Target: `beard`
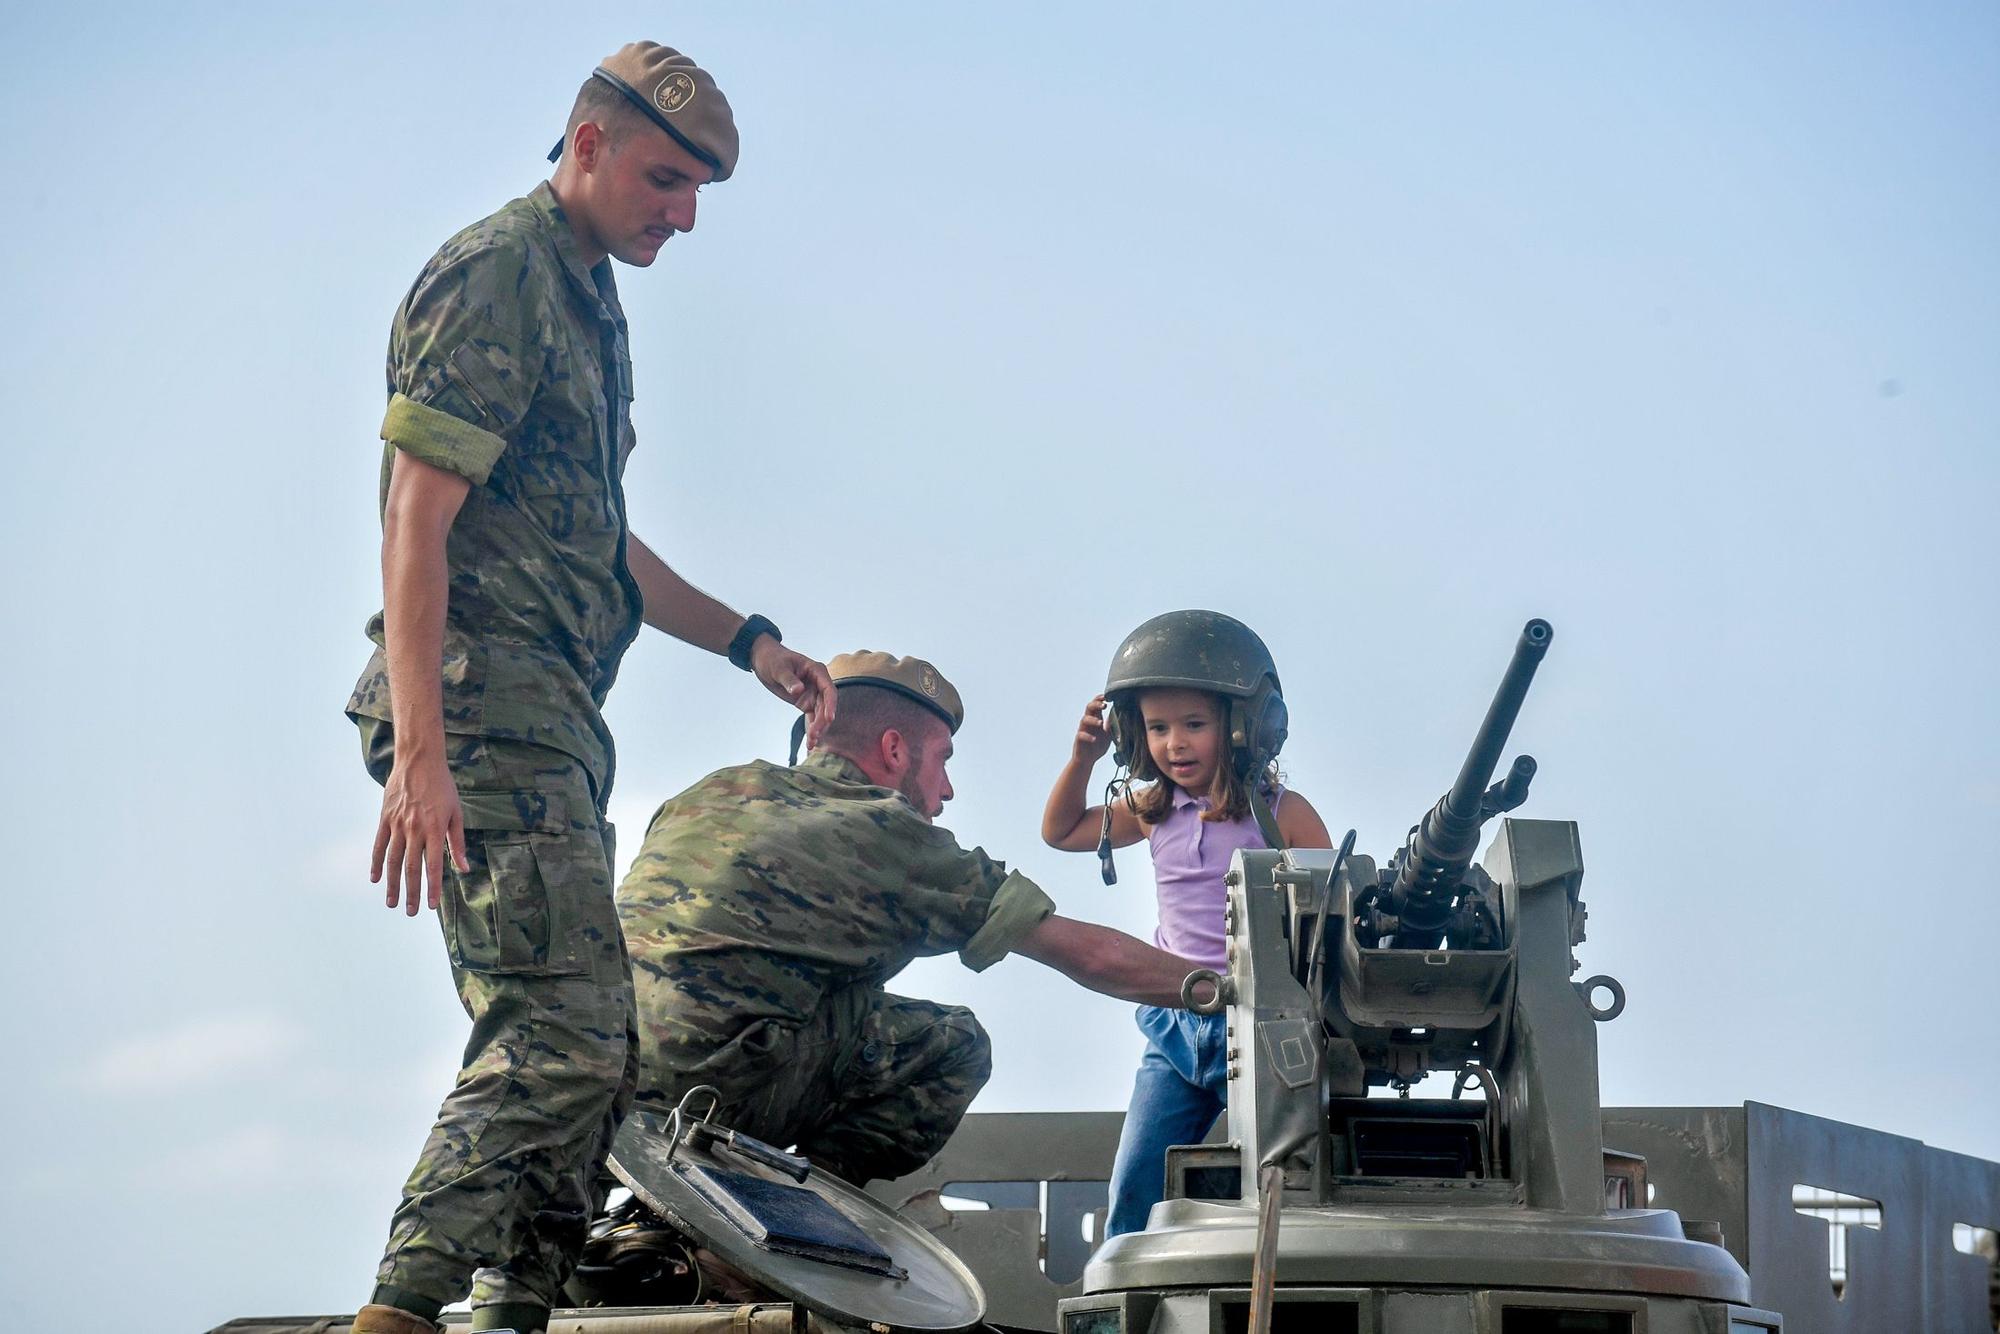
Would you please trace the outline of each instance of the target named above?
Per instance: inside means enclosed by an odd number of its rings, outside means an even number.
[[[896,789],[928,823],[935,818],[929,807],[929,800],[922,792],[917,780],[926,757],[924,751],[912,745],[911,749],[911,762]]]

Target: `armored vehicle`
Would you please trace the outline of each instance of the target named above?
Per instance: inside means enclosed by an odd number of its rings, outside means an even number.
[[[1625,993],[1608,975],[1577,976],[1586,923],[1581,838],[1574,823],[1509,817],[1526,799],[1536,765],[1523,755],[1491,782],[1552,629],[1529,621],[1456,781],[1386,864],[1340,849],[1238,851],[1227,878],[1228,971],[1189,977],[1189,1006],[1228,1013],[1227,1123],[1207,1142],[1168,1150],[1167,1195],[1143,1229],[1092,1247],[1119,1118],[1109,1115],[972,1116],[931,1165],[864,1193],[815,1173],[805,1161],[711,1123],[693,1093],[672,1118],[638,1117],[622,1135],[612,1164],[633,1198],[602,1223],[578,1300],[608,1303],[559,1313],[551,1333],[775,1334],[817,1327],[938,1332],[982,1326],[1086,1334],[1958,1334],[2000,1329],[2000,1165],[1772,1107],[1600,1109],[1595,1027],[1619,1016]],[[231,1334],[344,1330],[340,1317],[232,1321]],[[1412,1096],[1429,1075],[1448,1078],[1450,1097]],[[705,1287],[697,1251],[732,1283]]]

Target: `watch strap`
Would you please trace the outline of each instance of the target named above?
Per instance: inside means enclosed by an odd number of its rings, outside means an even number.
[[[756,639],[767,633],[775,640],[782,642],[782,633],[776,625],[760,614],[749,615],[729,643],[726,652],[729,661],[741,670],[748,671],[752,669],[751,651]]]

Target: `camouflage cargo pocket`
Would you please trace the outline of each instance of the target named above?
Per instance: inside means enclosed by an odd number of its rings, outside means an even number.
[[[575,866],[565,800],[560,792],[462,792],[470,872],[448,875],[444,927],[453,963],[470,972],[558,976],[584,973],[589,966],[577,949],[571,928],[572,899],[582,868]]]

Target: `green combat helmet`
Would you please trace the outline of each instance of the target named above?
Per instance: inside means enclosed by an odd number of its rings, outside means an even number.
[[[1131,781],[1161,781],[1145,742],[1136,693],[1145,688],[1185,688],[1213,692],[1228,700],[1227,728],[1232,766],[1249,788],[1251,809],[1269,847],[1283,846],[1257,776],[1276,758],[1287,736],[1288,716],[1274,662],[1264,642],[1242,622],[1212,610],[1183,610],[1150,618],[1125,638],[1114,655],[1105,686],[1109,730],[1116,764],[1130,771]],[[1109,849],[1109,800],[1098,852],[1107,884],[1116,882]]]

